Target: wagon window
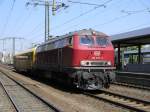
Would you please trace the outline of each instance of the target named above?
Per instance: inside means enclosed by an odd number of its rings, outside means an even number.
[[[93,45],[94,43],[94,39],[90,36],[81,36],[80,39],[80,44],[83,45]]]

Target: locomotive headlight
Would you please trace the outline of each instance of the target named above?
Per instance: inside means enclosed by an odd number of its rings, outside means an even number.
[[[82,61],[80,62],[81,66],[85,66],[86,64],[86,62],[84,61]]]
[[[108,65],[110,66],[111,65],[111,61],[108,61],[107,64]]]
[[[81,61],[80,64],[82,66],[89,66],[90,62],[86,61]]]
[[[86,62],[86,65],[89,65],[89,62]]]

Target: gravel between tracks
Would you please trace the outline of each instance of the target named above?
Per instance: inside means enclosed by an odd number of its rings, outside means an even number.
[[[10,73],[12,71],[10,71],[5,69],[5,70],[15,77],[16,77],[17,80],[21,80],[21,82],[24,81],[23,83],[26,84],[31,84],[30,88],[31,88],[40,95],[45,97],[45,99],[50,100],[56,106],[66,112],[111,112],[126,112],[128,111],[115,106],[108,103],[104,103],[103,101],[96,100],[92,98],[86,96],[80,93],[71,92],[66,90],[59,89],[54,87],[53,86],[44,84],[21,75],[16,74],[18,73]],[[32,84],[35,85],[37,86],[32,86]],[[26,85],[28,86],[30,85]]]
[[[124,95],[125,95],[137,98],[150,101],[150,91],[144,90],[133,88],[125,87],[125,86],[111,85],[111,87],[109,89],[110,91]]]
[[[76,93],[71,93],[58,90],[52,87],[47,88],[46,86],[46,88],[42,86],[38,86],[44,89],[42,90],[47,91],[47,92],[50,96],[51,100],[53,100],[53,102],[55,102],[60,105],[64,108],[68,108],[70,110],[64,110],[69,112],[71,110],[83,112],[83,111],[88,112],[100,112],[98,111],[105,112],[110,112],[110,110],[116,112],[121,112],[124,110],[115,107],[115,106],[110,105],[101,101],[101,102],[92,98],[90,98],[82,94]]]

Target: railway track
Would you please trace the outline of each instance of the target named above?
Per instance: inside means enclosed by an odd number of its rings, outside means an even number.
[[[45,101],[40,97],[38,96],[34,93],[28,89],[22,84],[19,83],[5,74],[4,74],[0,72],[0,87],[1,92],[3,89],[3,96],[5,96],[5,99],[2,100],[8,103],[6,105],[9,107],[4,107],[5,110],[8,110],[14,112],[45,112],[61,112],[61,110],[60,110],[51,104]],[[1,107],[0,105],[0,109],[1,111]]]
[[[132,111],[143,112],[150,112],[150,101],[143,100],[134,98],[132,97],[126,96],[111,92],[103,90],[100,90],[101,94],[95,94],[97,95],[87,92],[83,92],[84,95],[100,100],[104,100],[103,101],[111,103],[124,108],[128,109]]]
[[[138,89],[150,91],[150,87],[140,86],[132,84],[122,83],[114,82],[113,84],[115,85],[128,87]]]
[[[110,103],[114,104],[118,106],[123,107],[130,110],[134,111],[143,112],[150,112],[149,109],[150,111],[150,101],[146,101],[134,98],[133,98],[126,96],[121,95],[114,93],[112,93],[108,91],[101,90],[101,94],[97,94],[97,95],[85,92],[83,93],[86,95],[99,100],[103,100]],[[15,82],[17,83],[16,80]]]
[[[7,112],[5,111],[10,112],[15,112],[16,109],[15,108],[13,104],[7,95],[5,91],[1,85],[0,86],[0,111],[3,112]]]

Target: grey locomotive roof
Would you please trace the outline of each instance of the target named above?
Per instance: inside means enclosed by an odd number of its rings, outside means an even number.
[[[148,35],[150,35],[150,27],[146,28],[141,29],[128,32],[114,35],[110,36],[112,37],[112,41],[121,40],[125,39],[138,37]]]
[[[67,34],[60,36],[52,38],[48,41],[42,44],[40,45],[42,45],[53,42],[57,40],[62,39],[66,37],[68,37],[74,35],[76,33],[78,33],[78,35],[94,35],[92,34],[93,32],[97,35],[106,36],[107,38],[107,35],[101,32],[93,30],[94,29],[84,29],[82,30],[71,32]]]
[[[100,35],[105,36],[107,35],[101,32],[97,31],[96,31],[92,29],[85,29],[81,30],[73,32],[71,33],[78,33],[78,35],[93,35],[93,31],[96,35]]]

